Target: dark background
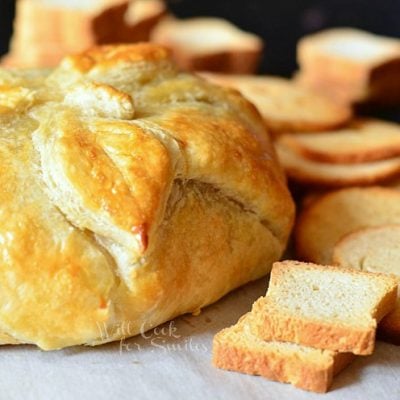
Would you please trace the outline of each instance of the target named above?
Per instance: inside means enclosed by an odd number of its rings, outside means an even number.
[[[226,18],[244,29],[257,33],[265,40],[265,56],[259,71],[274,74],[289,75],[296,69],[295,56],[295,46],[298,38],[305,34],[324,28],[335,26],[348,26],[361,28],[379,34],[400,37],[400,0],[322,0],[318,1],[306,0],[172,0],[168,1],[171,10],[179,17],[202,16],[216,16]],[[14,0],[0,0],[0,55],[7,51],[8,43],[12,28],[12,21],[14,10]]]

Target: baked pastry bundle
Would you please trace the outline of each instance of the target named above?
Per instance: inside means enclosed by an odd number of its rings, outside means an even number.
[[[108,337],[101,336],[104,327],[114,327],[121,323],[129,324],[129,335],[135,335],[183,313],[196,312],[238,286],[267,274],[272,263],[281,257],[292,226],[294,207],[272,145],[261,118],[255,108],[237,92],[217,87],[196,76],[178,72],[164,47],[148,44],[97,47],[78,55],[67,57],[53,72],[0,70],[0,162],[2,166],[0,206],[0,286],[0,315],[1,343],[33,343],[46,350],[81,344],[94,345],[118,339],[128,333],[112,328]]]

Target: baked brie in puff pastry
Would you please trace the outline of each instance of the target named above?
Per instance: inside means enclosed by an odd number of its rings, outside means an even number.
[[[196,76],[177,71],[164,48],[149,44],[98,47],[81,54],[65,58],[57,69],[50,72],[0,70],[0,339],[2,344],[30,343],[46,350],[81,344],[95,345],[127,336],[126,330],[112,328],[122,323],[130,325],[128,335],[135,335],[184,313],[196,312],[238,286],[267,274],[272,263],[282,255],[293,222],[294,208],[284,177],[261,119],[254,107],[237,92],[217,87]]]

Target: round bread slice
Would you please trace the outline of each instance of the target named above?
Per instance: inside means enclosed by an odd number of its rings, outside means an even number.
[[[289,178],[299,183],[304,184],[326,187],[336,187],[366,185],[376,184],[393,178],[400,173],[400,156],[392,159],[354,164],[334,164],[315,161],[306,158],[295,151],[284,143],[280,142],[276,142],[276,147],[279,158]]]
[[[297,255],[300,259],[321,264],[331,264],[334,246],[345,235],[358,229],[388,224],[400,224],[400,192],[392,189],[380,187],[370,187],[368,188],[349,188],[331,192],[316,199],[300,213],[295,231],[295,243]]]
[[[400,156],[400,125],[395,123],[391,123],[375,119],[357,119],[348,126],[342,129],[328,132],[323,132],[317,135],[311,135],[307,133],[303,133],[294,135],[286,134],[279,138],[279,141],[297,153],[309,159],[320,162],[339,163],[356,163],[380,160]]]
[[[397,275],[400,281],[400,225],[384,225],[382,226],[372,227],[360,229],[346,235],[339,240],[334,247],[332,260],[334,264],[345,267],[349,267],[372,272],[380,272]],[[400,299],[399,297],[394,311],[385,316],[379,325],[378,334],[381,339],[395,344],[400,345]]]
[[[332,129],[342,125],[348,121],[351,116],[351,109],[347,106],[341,105],[311,91],[297,85],[292,81],[287,79],[269,76],[226,75],[221,74],[201,73],[203,77],[215,83],[237,89],[252,102],[256,105],[271,131],[276,134],[289,132],[320,131]]]
[[[335,245],[333,251],[332,260],[333,264],[373,272],[381,272],[391,274],[400,275],[400,225],[387,225],[372,227],[362,228],[352,232],[342,237]]]

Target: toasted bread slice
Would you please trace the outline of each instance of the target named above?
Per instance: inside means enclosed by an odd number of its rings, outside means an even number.
[[[326,132],[322,132],[317,135],[311,135],[307,133],[303,133],[294,135],[287,134],[282,136],[278,141],[304,157],[315,161],[333,163],[357,163],[375,161],[400,156],[400,125],[379,120],[373,119],[357,119],[344,128],[339,130]]]
[[[253,73],[257,69],[263,46],[263,41],[257,36],[241,30],[225,20],[216,18],[193,18],[182,20],[171,18],[165,18],[153,31],[151,37],[152,41],[163,45],[171,49],[175,59],[180,67],[187,70],[196,70],[215,71],[233,73]]]
[[[149,41],[151,33],[154,28],[168,12],[166,4],[163,0],[133,0],[135,1],[130,1],[129,6],[124,17],[124,24],[122,24],[118,31],[118,42],[128,42],[126,43],[145,41]]]
[[[251,327],[253,332],[262,339],[290,342],[318,348],[364,355],[373,353],[377,322],[395,308],[398,280],[385,274],[377,274],[349,269],[290,261],[275,263],[272,269],[267,295],[254,302],[252,312],[254,316]]]
[[[361,93],[359,88],[354,88],[349,84],[340,83],[330,80],[328,76],[323,73],[319,74],[308,72],[308,73],[302,70],[296,73],[293,78],[298,85],[326,97],[339,104],[348,105],[356,104],[366,100],[368,97],[368,87],[365,87]]]
[[[167,10],[166,4],[161,0],[135,0],[130,2],[128,9],[125,15],[125,21],[131,26],[141,23],[146,20],[165,14]]]
[[[327,350],[321,350],[290,343],[264,341],[253,334],[250,329],[252,314],[247,312],[234,326],[222,330],[213,339],[213,365],[219,368],[254,375],[260,375],[268,379],[291,384],[305,390],[317,392],[326,392],[331,385],[333,377],[352,361],[355,356],[350,353],[340,353]]]
[[[400,99],[399,91],[400,87],[400,40],[376,35],[360,30],[345,28],[335,28],[307,36],[299,41],[297,53],[303,82],[314,88],[322,87],[325,93],[332,92],[336,98],[340,97],[354,103],[369,101],[380,103],[397,103]]]
[[[348,267],[375,272],[380,272],[397,275],[400,280],[400,225],[384,225],[382,226],[372,227],[360,229],[350,233],[341,238],[335,245],[333,253],[333,263],[341,266]],[[390,342],[400,345],[400,299],[398,298],[397,304],[395,310],[383,318],[378,328],[378,337]]]
[[[400,101],[400,93],[399,91],[400,85],[397,80],[398,72],[389,72],[381,75],[380,80],[372,80],[370,85],[365,87],[361,90],[347,83],[341,83],[331,79],[325,75],[311,75],[304,72],[298,73],[295,78],[296,83],[300,86],[326,97],[339,104],[346,105],[352,105],[355,110],[369,111],[375,107],[390,107],[397,106]],[[400,71],[400,62],[394,62],[384,69],[389,68]]]
[[[332,258],[333,263],[341,266],[373,272],[380,272],[390,274],[394,274],[400,276],[400,222],[398,225],[394,224],[363,228],[353,231],[348,234],[341,237],[334,247]]]
[[[325,67],[330,74],[341,77],[351,83],[355,77],[360,76],[365,77],[366,68],[371,68],[391,60],[396,59],[400,56],[400,40],[398,39],[380,36],[361,30],[350,28],[333,28],[306,36],[299,41],[298,46],[298,64],[306,69],[310,68]],[[329,61],[335,63],[335,65],[325,63]],[[349,72],[354,72],[350,76]],[[339,65],[341,68],[337,69]]]
[[[369,185],[384,182],[396,176],[400,173],[400,157],[384,160],[368,162],[356,164],[336,164],[320,162],[311,160],[299,154],[286,144],[278,140],[276,143],[276,148],[278,156],[289,178],[299,183],[323,187],[336,187]]]
[[[334,191],[316,198],[310,205],[300,212],[295,229],[295,241],[297,256],[301,259],[321,264],[331,264],[334,245],[345,235],[360,228],[400,223],[400,192],[394,189],[379,187],[370,187],[368,188],[351,188]]]
[[[319,131],[333,129],[346,123],[352,115],[349,106],[340,105],[307,89],[301,88],[292,81],[287,79],[269,76],[249,76],[202,73],[201,75],[214,83],[235,88],[256,105],[270,130],[276,134],[288,132]]]

